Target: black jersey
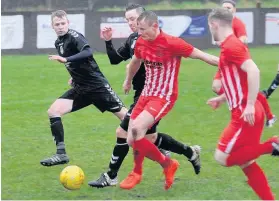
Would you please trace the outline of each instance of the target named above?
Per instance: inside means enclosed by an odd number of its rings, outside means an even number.
[[[64,63],[73,80],[76,85],[90,89],[96,89],[101,88],[109,83],[100,70],[95,60],[92,55],[88,57],[74,62],[70,62]],[[69,57],[74,55],[80,52],[86,48],[90,48],[88,43],[84,36],[80,33],[74,30],[70,30],[64,35],[59,37],[55,42],[55,46],[57,50],[59,55],[63,57]]]
[[[138,33],[132,33],[121,47],[116,50],[115,49],[111,41],[106,41],[106,45],[107,53],[109,57],[111,64],[117,64],[124,60],[127,61],[125,60],[131,59],[134,54],[134,49],[136,41],[139,38]],[[142,62],[141,66],[138,71],[135,75],[132,82],[134,91],[135,90],[143,90],[145,81],[145,68],[143,63]]]

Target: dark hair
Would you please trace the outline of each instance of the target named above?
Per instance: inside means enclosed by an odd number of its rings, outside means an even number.
[[[210,13],[208,19],[210,20],[214,19],[218,20],[224,24],[225,25],[231,25],[232,23],[233,18],[233,14],[228,10],[224,8],[215,8],[217,9],[213,9]]]
[[[236,2],[233,0],[222,0],[221,3],[221,4],[228,3],[232,4],[234,8],[235,6],[236,8]]]
[[[158,18],[156,14],[154,12],[150,11],[145,11],[138,17],[137,21],[139,22],[143,20],[148,22],[150,26],[151,25],[154,23],[158,23]]]
[[[145,10],[146,9],[142,6],[138,4],[129,4],[126,8],[125,12],[136,9],[136,12],[139,14],[143,13]]]
[[[53,12],[52,12],[51,16],[51,20],[53,20],[54,17],[62,18],[65,17],[67,18],[67,13],[63,10],[58,10]]]

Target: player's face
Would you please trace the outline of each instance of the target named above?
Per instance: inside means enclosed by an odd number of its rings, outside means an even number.
[[[128,11],[125,13],[125,17],[131,30],[134,32],[137,32],[137,19],[139,16],[139,15],[136,10],[137,9],[133,9],[133,10]]]
[[[230,3],[224,3],[223,2],[222,7],[228,10],[234,14],[236,12],[236,8]]]
[[[58,17],[54,17],[52,21],[52,26],[58,36],[62,36],[66,34],[68,32],[69,26],[69,22],[67,18],[65,17],[60,18]]]
[[[219,41],[220,39],[219,40],[218,27],[219,27],[217,22],[213,20],[209,20],[208,23],[210,30],[211,33],[214,40],[215,41]]]
[[[158,28],[158,24],[156,23],[154,23],[151,25],[147,22],[143,20],[139,22],[138,23],[138,33],[141,35],[142,39],[149,41],[151,41],[155,39],[156,37],[156,31]]]

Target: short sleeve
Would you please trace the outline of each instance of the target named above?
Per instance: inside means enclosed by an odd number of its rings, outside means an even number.
[[[182,39],[181,38],[177,38],[173,37],[171,44],[173,45],[171,45],[172,47],[172,52],[176,55],[174,56],[189,57],[191,55],[194,49],[194,47],[193,46]]]
[[[72,39],[78,51],[80,52],[86,47],[90,47],[87,41],[83,35],[76,32],[71,32],[73,33],[70,33],[72,37]]]
[[[235,64],[236,64],[236,66],[240,68],[245,61],[249,59],[251,59],[250,54],[248,49],[245,45],[241,43],[242,44],[236,45],[232,48],[228,49],[225,50],[225,56],[228,62]]]
[[[141,56],[139,46],[140,46],[139,43],[139,38],[136,42],[134,50],[134,56],[135,54],[136,58],[141,59]]]
[[[246,28],[244,23],[240,20],[237,20],[234,27],[233,26],[234,32],[234,33],[236,36],[238,38],[242,36],[247,36]]]

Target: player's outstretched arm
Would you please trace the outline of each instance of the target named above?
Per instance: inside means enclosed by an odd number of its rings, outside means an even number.
[[[109,58],[110,62],[112,65],[116,65],[120,63],[125,60],[125,61],[129,59],[130,57],[130,49],[128,43],[128,38],[126,41],[121,47],[116,50],[113,45],[112,40],[112,28],[110,27],[106,27],[101,30],[102,37],[105,41],[106,47],[106,51]]]
[[[139,69],[141,64],[141,59],[139,59],[134,55],[131,60],[129,64],[127,66],[127,73],[126,80],[131,81],[132,81],[133,78]]]
[[[215,56],[204,52],[196,48],[194,48],[192,52],[189,56],[190,58],[195,59],[199,59],[209,64],[214,66],[218,66],[219,62],[219,58]]]
[[[90,56],[92,56],[92,49],[89,47],[85,47],[83,50],[76,54],[69,57],[66,57],[67,62],[73,62],[81,60],[86,58]]]
[[[114,47],[111,40],[109,41],[105,41],[106,45],[106,51],[109,58],[110,62],[112,65],[116,65],[122,62],[125,59],[120,55],[118,54],[116,49]]]
[[[242,116],[244,119],[244,121],[247,121],[250,125],[254,125],[255,121],[255,107],[254,107],[257,97],[259,91],[260,79],[260,72],[258,68],[254,62],[250,59],[247,60],[242,63],[241,68],[241,69],[246,72],[247,72],[248,86],[248,98],[246,108],[245,108],[243,113]]]
[[[248,59],[242,64],[241,69],[246,72],[247,72],[248,86],[248,103],[250,103],[254,105],[255,101],[256,101],[259,90],[260,84],[260,72],[257,66],[253,61],[252,59]]]

